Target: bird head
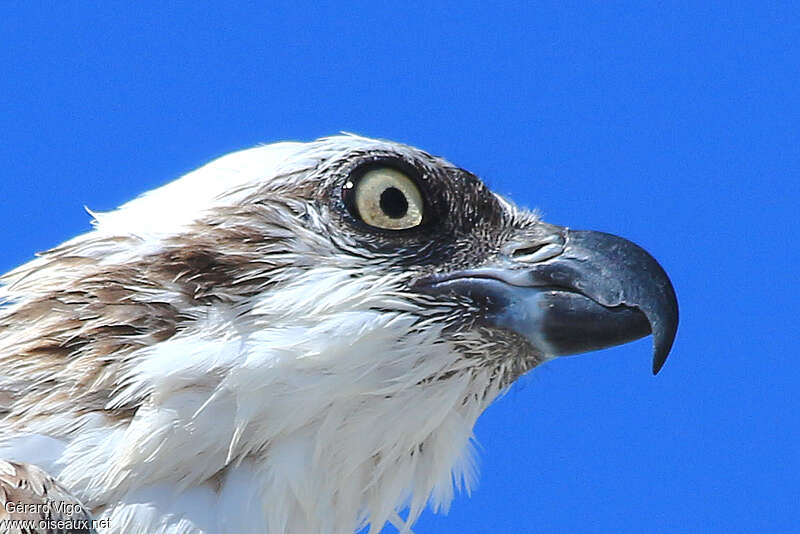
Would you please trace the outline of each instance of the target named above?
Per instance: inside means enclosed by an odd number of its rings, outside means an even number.
[[[9,422],[65,436],[79,428],[114,428],[100,449],[88,442],[64,453],[62,475],[92,503],[108,503],[133,487],[160,482],[179,472],[180,485],[200,484],[245,461],[268,467],[271,482],[261,489],[265,499],[281,485],[299,501],[314,488],[330,500],[326,513],[347,525],[351,514],[381,525],[397,506],[410,501],[412,521],[429,497],[444,507],[451,497],[453,477],[468,486],[472,470],[463,459],[476,418],[494,398],[529,369],[554,357],[605,348],[654,334],[654,373],[663,366],[677,329],[677,303],[669,279],[655,260],[637,245],[615,236],[552,225],[489,190],[476,176],[438,157],[402,144],[345,135],[304,143],[279,143],[230,154],[96,219],[94,230],[42,255],[4,278],[3,342],[0,351],[5,387],[15,398]],[[103,469],[87,469],[80,456],[92,458]]]

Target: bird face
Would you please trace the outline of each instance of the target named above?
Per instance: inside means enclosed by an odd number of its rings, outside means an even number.
[[[553,357],[602,349],[654,333],[653,373],[661,368],[671,348],[677,326],[677,302],[670,281],[656,261],[639,246],[611,234],[571,230],[544,222],[534,213],[521,209],[490,191],[475,175],[412,147],[352,137],[353,146],[323,161],[300,178],[303,202],[297,216],[313,234],[330,237],[325,247],[305,247],[329,252],[314,265],[349,266],[354,277],[375,276],[394,281],[382,287],[386,303],[376,308],[389,311],[391,302],[403,301],[396,312],[416,311],[420,324],[436,325],[443,340],[479,367],[495,367],[495,377],[505,386],[537,364]]]

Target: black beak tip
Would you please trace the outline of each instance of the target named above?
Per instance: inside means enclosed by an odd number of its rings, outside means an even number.
[[[661,345],[654,343],[654,354],[652,364],[652,371],[653,375],[657,375],[663,367],[664,363],[665,363],[672,346],[672,339],[665,344]]]
[[[657,260],[640,246],[620,237],[602,232],[570,230],[567,236],[567,247],[564,261],[571,258],[576,266],[574,270],[591,297],[607,307],[622,305],[637,309],[647,317],[653,339],[653,353],[652,370],[655,375],[661,370],[672,348],[678,326],[678,303],[674,288],[668,276]]]
[[[668,281],[666,291],[667,297],[664,301],[664,305],[655,324],[651,324],[653,339],[653,345],[654,351],[653,355],[652,368],[653,375],[657,375],[664,365],[673,346],[677,331],[679,319],[678,305],[676,296],[672,285]]]

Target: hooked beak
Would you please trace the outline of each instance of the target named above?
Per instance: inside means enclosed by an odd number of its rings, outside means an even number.
[[[678,306],[674,290],[668,277],[656,260],[636,244],[616,236],[600,232],[561,229],[561,252],[540,262],[536,253],[518,257],[506,256],[489,266],[431,276],[418,282],[420,289],[433,294],[459,294],[469,298],[481,308],[481,321],[517,332],[542,354],[556,356],[582,353],[618,345],[652,334],[654,347],[652,369],[654,375],[661,369],[672,347],[678,324]]]

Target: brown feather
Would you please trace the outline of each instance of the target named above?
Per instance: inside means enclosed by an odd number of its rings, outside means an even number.
[[[36,466],[0,460],[0,531],[4,534],[91,534],[96,532],[91,526],[91,516],[81,502],[73,496],[53,478]],[[27,522],[13,524],[12,521],[22,521]]]

